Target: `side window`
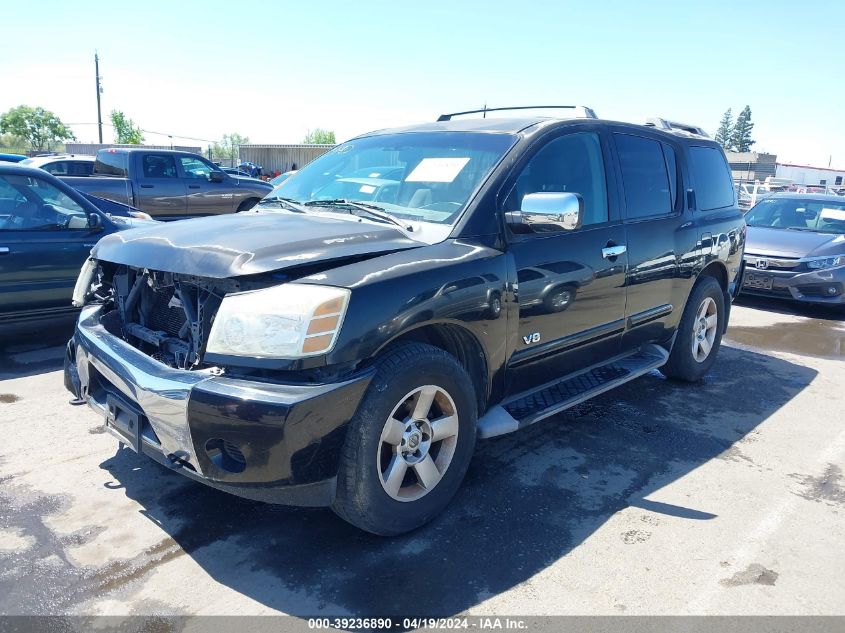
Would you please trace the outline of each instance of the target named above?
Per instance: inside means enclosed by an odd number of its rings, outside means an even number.
[[[68,161],[68,175],[73,176],[91,176],[93,173],[94,163],[90,161]]]
[[[694,146],[690,148],[690,164],[695,184],[695,192],[698,210],[711,210],[730,206],[734,204],[735,196],[730,169],[721,151],[713,147]]]
[[[627,134],[614,134],[622,175],[628,220],[671,213],[674,207],[670,181],[667,171],[667,158],[664,152],[664,145],[658,141]]]
[[[44,170],[51,174],[59,176],[63,176],[68,175],[68,161],[57,161],[55,162],[49,163],[43,166]]]
[[[179,159],[186,178],[204,179],[207,180],[209,175],[213,170],[209,165],[195,157],[187,156],[180,156]]]
[[[142,158],[142,172],[144,177],[149,178],[177,178],[177,172],[173,155],[167,155],[145,154]]]
[[[600,139],[597,133],[574,133],[552,140],[534,155],[518,177],[512,189],[505,200],[506,210],[518,210],[525,195],[538,192],[568,192],[580,194],[583,198],[585,211],[583,225],[599,224],[608,221],[607,187]]]
[[[670,191],[670,201],[672,209],[678,209],[679,175],[677,167],[676,155],[674,150],[670,145],[663,144],[662,146],[668,174]]]
[[[9,175],[0,177],[0,230],[35,230],[84,229],[88,228],[88,218],[83,208],[63,192],[47,182],[38,178],[26,176]]]

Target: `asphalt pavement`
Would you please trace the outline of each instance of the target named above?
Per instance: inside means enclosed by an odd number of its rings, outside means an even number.
[[[509,436],[480,441],[464,485],[444,515],[411,535],[388,539],[361,533],[326,510],[285,508],[239,499],[193,482],[117,444],[88,407],[70,407],[62,382],[63,332],[48,332],[8,342],[0,354],[0,614],[293,614],[301,617],[332,614],[521,614],[845,614],[845,477],[845,322],[842,314],[769,301],[744,301],[734,308],[731,328],[712,373],[696,386],[665,380],[657,371],[562,414]]]

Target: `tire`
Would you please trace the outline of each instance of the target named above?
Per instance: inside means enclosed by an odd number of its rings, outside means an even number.
[[[543,305],[546,312],[551,313],[561,312],[567,309],[572,303],[576,294],[576,289],[571,286],[560,286],[551,290],[543,300]]]
[[[237,209],[237,212],[240,212],[249,210],[257,204],[259,200],[258,198],[250,198],[241,202]]]
[[[388,349],[376,362],[376,372],[350,424],[340,458],[336,497],[332,508],[342,518],[361,529],[379,535],[396,535],[416,529],[431,520],[447,506],[463,480],[474,450],[477,412],[475,393],[471,379],[456,359],[441,349],[423,343],[403,343]],[[447,425],[428,426],[428,419],[447,421]],[[419,415],[429,398],[428,393],[432,399],[426,416]],[[436,427],[440,434],[455,432],[438,440],[433,434]],[[413,411],[421,399],[425,399],[419,411]],[[413,419],[423,426],[415,431]],[[429,480],[428,487],[421,482]]]
[[[699,381],[711,368],[716,358],[720,346],[726,313],[722,288],[713,277],[702,277],[694,286],[688,298],[668,361],[660,370],[666,377],[692,382]],[[711,318],[714,314],[716,318],[714,323]]]

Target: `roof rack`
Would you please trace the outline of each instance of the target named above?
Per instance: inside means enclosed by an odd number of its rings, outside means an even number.
[[[444,114],[440,115],[437,122],[450,121],[452,117],[464,115],[482,113],[486,118],[486,113],[492,112],[537,109],[568,109],[575,110],[575,118],[597,118],[596,114],[591,108],[584,106],[562,105],[548,105],[544,106],[521,106],[511,107],[489,108]]]
[[[668,131],[681,131],[692,135],[709,138],[709,136],[701,127],[657,117],[647,118],[645,125]]]

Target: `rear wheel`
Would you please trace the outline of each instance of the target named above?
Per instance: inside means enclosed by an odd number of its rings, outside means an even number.
[[[377,361],[375,375],[350,426],[341,456],[337,493],[333,508],[338,515],[360,528],[376,534],[395,535],[420,527],[444,509],[456,492],[465,474],[474,449],[476,428],[476,409],[473,385],[467,373],[453,357],[438,348],[418,342],[395,346]]]
[[[693,382],[700,380],[710,369],[715,361],[720,345],[726,317],[723,292],[718,282],[713,277],[703,277],[696,284],[690,294],[679,325],[675,341],[668,361],[660,370],[665,376]]]

